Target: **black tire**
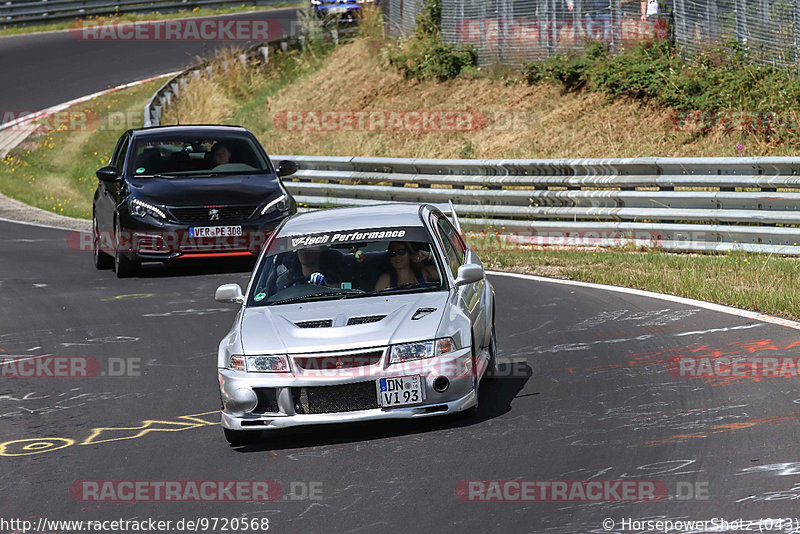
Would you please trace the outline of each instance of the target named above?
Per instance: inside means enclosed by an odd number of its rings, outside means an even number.
[[[120,244],[119,245],[120,233],[119,227],[115,220],[114,230],[115,244],[114,266],[117,278],[126,278],[136,275],[139,269],[139,264],[123,255]]]
[[[229,444],[236,446],[243,445],[256,441],[260,433],[256,431],[250,431],[234,430],[223,428],[225,438]]]
[[[490,356],[485,373],[485,377],[490,378],[496,376],[497,370],[497,358],[496,335],[494,323],[492,325],[490,341],[489,348],[489,352]]]
[[[114,259],[109,255],[101,250],[100,245],[100,235],[95,214],[93,212],[93,224],[92,228],[93,236],[93,260],[96,269],[103,270],[112,269],[114,266]]]
[[[478,380],[476,363],[477,361],[474,352],[477,345],[475,342],[473,336],[473,341],[472,345],[473,349],[473,388],[475,392],[476,401],[475,405],[467,409],[462,411],[461,413],[465,418],[470,419],[474,418],[478,415],[479,399],[479,384]]]

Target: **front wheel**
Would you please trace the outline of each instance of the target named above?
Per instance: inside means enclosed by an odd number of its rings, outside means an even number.
[[[234,430],[223,428],[225,438],[229,444],[236,446],[243,445],[254,442],[260,433],[256,431],[250,431]]]
[[[460,413],[467,419],[471,419],[477,416],[479,403],[479,385],[477,365],[478,360],[475,354],[475,352],[477,345],[473,340],[472,346],[473,348],[472,361],[473,377],[473,386],[476,402],[476,404]]]
[[[489,349],[489,355],[490,355],[485,372],[485,377],[492,377],[496,375],[497,371],[497,353],[496,336],[495,327],[493,323],[492,325],[491,336],[490,340]]]
[[[97,270],[102,270],[114,268],[114,259],[103,251],[101,247],[101,236],[99,231],[99,227],[97,221],[96,216],[93,212],[93,221],[92,225],[93,237],[93,248],[94,264]]]
[[[118,224],[116,221],[114,226],[115,246],[114,266],[117,278],[125,278],[133,276],[138,272],[139,264],[133,260],[131,260],[123,254],[121,243],[121,232]]]

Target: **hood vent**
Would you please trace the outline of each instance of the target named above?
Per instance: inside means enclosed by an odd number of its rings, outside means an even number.
[[[333,327],[333,319],[325,319],[323,320],[318,320],[302,321],[294,323],[296,326],[302,328],[318,328]]]
[[[352,317],[348,319],[347,324],[348,326],[364,324],[370,323],[377,322],[385,318],[387,315],[374,315],[372,316],[368,316]]]
[[[411,319],[414,320],[418,320],[436,311],[437,308],[419,308],[414,314]]]

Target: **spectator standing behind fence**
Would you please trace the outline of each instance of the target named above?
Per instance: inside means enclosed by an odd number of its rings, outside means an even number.
[[[559,42],[565,42],[563,41],[574,42],[575,40],[575,30],[573,24],[574,0],[560,0],[557,15],[557,38]]]
[[[586,13],[586,33],[590,38],[607,41],[610,40],[611,4],[611,0],[588,0],[583,3],[589,8]]]
[[[641,0],[641,21],[647,21],[648,17],[653,16],[658,14],[658,8],[659,0]]]

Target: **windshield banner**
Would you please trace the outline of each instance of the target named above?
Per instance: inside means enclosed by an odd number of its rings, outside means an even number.
[[[427,231],[424,227],[384,227],[353,230],[344,230],[285,236],[279,238],[276,251],[281,252],[306,248],[324,246],[331,246],[361,243],[369,241],[383,241],[430,242],[430,238]]]

